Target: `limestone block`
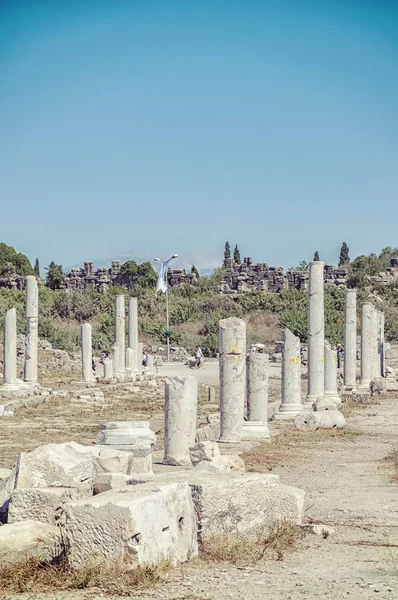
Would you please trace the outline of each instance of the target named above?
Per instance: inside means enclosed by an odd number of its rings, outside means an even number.
[[[69,488],[56,487],[52,488],[26,488],[16,489],[12,492],[8,508],[8,523],[14,523],[27,520],[38,521],[55,525],[57,522],[59,514],[64,504],[71,500],[80,498],[83,494],[76,488]]]
[[[251,473],[207,473],[202,476],[198,475],[195,468],[193,475],[189,480],[198,521],[198,540],[202,542],[223,534],[229,534],[249,538],[264,532],[277,521],[287,519],[295,523],[301,523],[304,511],[304,491],[296,488],[279,484],[278,477],[274,475]]]
[[[323,410],[314,412],[315,417],[317,421],[317,429],[329,429],[336,428],[340,429],[344,428],[345,424],[345,420],[344,415],[337,410]]]
[[[93,478],[101,473],[121,471],[128,472],[136,468],[133,464],[133,456],[125,452],[98,446],[84,446],[71,441],[63,444],[49,444],[41,446],[29,453],[21,453],[18,458],[16,468],[16,488],[74,487],[86,492],[90,492],[93,484]]]
[[[5,525],[0,528],[0,564],[11,564],[20,562],[33,557],[49,561],[56,557],[60,554],[59,535],[59,530],[56,526],[30,520]]]
[[[103,423],[97,438],[97,444],[104,445],[110,445],[115,446],[120,445],[146,448],[155,446],[156,440],[156,435],[150,428],[148,421],[115,421]]]
[[[241,457],[237,455],[222,455],[216,456],[210,460],[201,461],[195,466],[196,470],[203,471],[215,472],[220,471],[228,472],[233,471],[238,472],[242,472],[246,471],[245,463]]]
[[[8,477],[0,484],[0,523],[3,523],[7,521],[8,508],[9,502],[12,492],[15,488],[16,476],[16,469],[14,468],[10,473]]]
[[[190,450],[190,456],[193,467],[194,466],[203,461],[212,461],[215,457],[220,456],[220,452],[218,444],[215,442],[207,441],[196,443]]]
[[[72,567],[81,565],[88,560],[108,560],[129,557],[133,565],[155,565],[165,560],[175,565],[197,556],[196,519],[190,489],[186,482],[166,484],[145,484],[103,493],[90,498],[69,503],[65,507],[65,530],[70,545],[69,560]]]
[[[107,491],[127,486],[132,478],[132,476],[122,473],[118,472],[116,473],[103,473],[94,478],[93,483],[93,491],[94,495]]]
[[[371,381],[370,386],[371,395],[378,395],[385,394],[387,390],[387,383],[384,378],[380,377],[376,377]]]

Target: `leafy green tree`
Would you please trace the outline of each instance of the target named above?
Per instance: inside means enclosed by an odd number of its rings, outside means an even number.
[[[0,243],[0,275],[7,275],[13,273],[24,276],[33,274],[33,270],[29,260],[23,253],[17,253],[13,247],[4,243]]]
[[[314,261],[320,261],[319,253],[317,250],[314,254],[313,262]]]
[[[299,265],[293,268],[293,267],[289,270],[292,270],[300,272],[304,272],[308,270],[308,263],[305,261],[303,260],[298,264]]]
[[[198,270],[195,265],[192,265],[191,269],[191,273],[194,274],[197,279],[199,279],[200,275]]]
[[[150,262],[145,262],[139,265],[135,261],[131,260],[124,263],[121,267],[121,272],[126,278],[128,287],[137,293],[141,290],[156,287],[157,275]]]
[[[340,252],[340,257],[338,265],[340,267],[348,265],[350,262],[349,252],[349,248],[345,241],[344,243],[343,241]]]
[[[47,273],[46,278],[46,284],[49,288],[53,290],[60,289],[65,279],[65,275],[62,268],[62,265],[57,265],[53,260],[46,269]]]
[[[40,269],[39,260],[40,259],[36,258],[34,269],[34,272],[35,276],[39,278],[40,276]]]
[[[236,244],[233,255],[234,262],[238,265],[242,264],[241,263],[240,251],[239,250],[237,245]]]
[[[225,244],[224,254],[223,267],[224,268],[226,268],[228,264],[228,262],[231,257],[231,251],[229,242],[227,241]]]

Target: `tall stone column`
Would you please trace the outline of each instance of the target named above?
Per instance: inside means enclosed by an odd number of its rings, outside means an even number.
[[[385,330],[384,332],[385,324],[385,317],[384,312],[380,312],[380,339],[381,343],[380,352],[381,376],[385,378]]]
[[[372,377],[373,349],[373,338],[372,321],[373,305],[368,302],[362,304],[361,311],[361,371],[360,388],[363,390],[368,390]]]
[[[284,345],[282,359],[282,396],[279,411],[275,416],[275,420],[293,420],[298,413],[304,410],[301,398],[301,370],[300,347],[300,339],[293,334],[289,329],[285,329],[284,334]]]
[[[112,358],[106,358],[104,361],[104,379],[109,380],[113,379],[113,362]]]
[[[26,276],[26,293],[25,308],[26,324],[25,347],[24,379],[29,385],[33,385],[37,384],[38,341],[38,290],[37,281],[35,276]]]
[[[128,324],[128,347],[132,349],[133,353],[133,371],[138,371],[141,363],[141,358],[138,353],[138,314],[137,297],[130,297],[129,301]]]
[[[219,337],[219,359],[220,381],[220,437],[219,442],[226,443],[237,443],[241,442],[244,417],[244,412],[246,380],[246,322],[234,317],[220,320]]]
[[[324,394],[324,263],[320,261],[310,262],[309,269],[308,319],[308,391],[306,403],[312,405],[318,398],[322,398]]]
[[[117,295],[115,301],[115,343],[118,344],[117,361],[117,372],[125,372],[125,300],[124,295]]]
[[[383,377],[383,359],[382,355],[383,351],[384,333],[384,313],[378,310],[377,313],[377,363],[378,377]]]
[[[16,309],[12,308],[6,312],[4,322],[4,385],[12,389],[18,387],[17,380],[17,354],[16,341],[17,337],[16,324]]]
[[[337,405],[341,405],[341,399],[338,392],[337,385],[337,355],[336,350],[325,344],[324,352],[325,358],[325,372],[324,399],[333,403]]]
[[[141,343],[139,342],[137,346],[138,346],[138,368],[141,373],[142,370],[142,365],[143,347],[143,343]]]
[[[92,370],[92,327],[90,323],[86,323],[81,325],[81,339],[82,361],[82,381],[88,383],[94,381],[94,378]]]
[[[354,390],[356,387],[356,345],[357,331],[356,308],[356,299],[357,289],[349,289],[346,291],[345,310],[344,333],[344,385],[347,390]]]
[[[180,465],[183,466],[191,465],[189,448],[195,444],[197,405],[197,379],[193,376],[175,377],[166,380],[165,389],[165,447],[163,463],[176,466]]]
[[[151,355],[147,354],[147,361],[146,365],[150,374],[154,372],[154,359],[153,355]]]
[[[378,348],[378,317],[377,313],[378,313],[377,309],[374,306],[371,317],[372,331],[372,379],[379,377],[379,366],[378,361],[379,357]]]
[[[247,378],[247,422],[244,423],[243,430],[243,436],[268,438],[270,434],[268,426],[268,382],[269,360],[268,354],[257,352],[250,352],[246,360]]]
[[[129,347],[126,348],[125,357],[125,365],[127,371],[128,369],[130,373],[134,371],[134,354],[133,350]]]

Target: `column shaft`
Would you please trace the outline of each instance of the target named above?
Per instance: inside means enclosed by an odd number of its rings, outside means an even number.
[[[351,289],[346,291],[345,311],[344,332],[344,386],[349,389],[355,389],[356,385],[356,347],[357,331],[356,308],[356,289]]]
[[[324,263],[320,261],[315,261],[310,263],[309,268],[309,284],[308,307],[308,392],[306,402],[311,404],[324,395]]]

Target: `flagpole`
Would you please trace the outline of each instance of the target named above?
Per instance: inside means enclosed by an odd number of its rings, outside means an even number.
[[[166,295],[166,333],[167,355],[167,362],[170,362],[170,346],[169,323],[169,309],[168,290],[167,279],[168,267],[168,263],[173,259],[177,258],[179,254],[174,254],[166,261],[162,261],[158,258],[154,258],[154,261],[158,262],[161,261],[163,266],[164,264],[165,268],[163,274],[164,280],[166,284],[165,297]]]

